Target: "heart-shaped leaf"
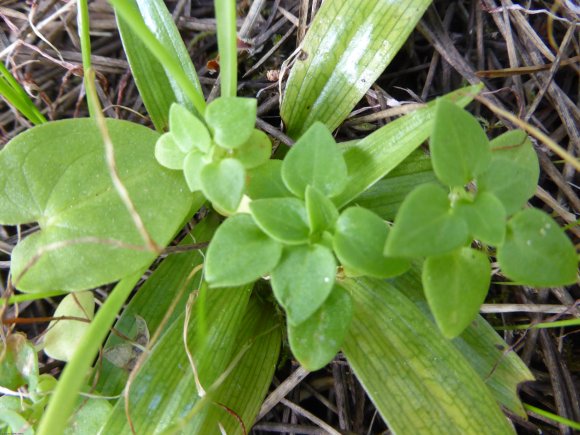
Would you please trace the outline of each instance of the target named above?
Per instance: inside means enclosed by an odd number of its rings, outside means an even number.
[[[254,129],[249,139],[242,145],[234,151],[234,157],[240,161],[246,169],[249,169],[257,167],[265,163],[270,157],[272,150],[272,145],[268,136],[260,130]]]
[[[170,169],[179,170],[183,169],[184,161],[186,154],[178,146],[174,139],[174,135],[170,133],[164,133],[157,141],[155,148],[155,157],[160,164]]]
[[[457,337],[476,317],[489,289],[491,278],[491,268],[489,260],[485,254],[470,248],[464,247],[447,254],[427,258],[424,264],[422,279],[426,298],[437,323],[444,336],[451,339]]]
[[[317,189],[309,185],[306,189],[305,196],[305,200],[311,234],[321,234],[325,231],[333,229],[337,220],[339,215],[336,207],[331,200],[324,195]]]
[[[437,102],[433,131],[430,141],[433,168],[439,180],[451,187],[465,185],[487,169],[491,158],[491,154],[489,142],[485,133],[476,119],[465,110],[446,100],[440,98]]]
[[[391,277],[402,273],[410,267],[409,260],[396,258],[388,258],[382,255],[389,231],[385,222],[379,217],[370,211],[359,207],[352,207],[345,210],[340,216],[337,222],[333,243],[335,253],[346,268],[348,273],[360,274],[378,277]]]
[[[251,201],[250,208],[256,222],[261,229],[271,237],[281,242],[289,244],[299,244],[308,242],[310,230],[308,224],[308,219],[306,209],[303,201],[295,198],[273,198],[269,199],[263,199]]]
[[[197,117],[184,107],[175,103],[170,106],[170,131],[176,144],[184,153],[188,153],[195,148],[202,152],[206,152],[209,150],[211,143],[209,132],[205,126]]]
[[[201,177],[201,173],[206,164],[204,157],[205,156],[195,149],[190,152],[187,155],[184,159],[182,166],[185,179],[190,190],[190,191],[194,192],[202,189]]]
[[[247,172],[246,183],[246,194],[252,199],[276,198],[293,196],[284,183],[281,174],[283,162],[279,160],[272,159],[267,161],[263,164]]]
[[[317,122],[310,127],[293,146],[284,159],[282,170],[282,177],[288,189],[303,199],[307,185],[317,188],[325,196],[331,197],[340,193],[345,187],[347,176],[347,168],[343,156],[329,130],[321,123]]]
[[[72,119],[53,122],[32,128],[13,139],[0,154],[0,190],[4,191],[0,208],[0,223],[12,225],[39,222],[41,230],[23,240],[12,253],[12,275],[19,289],[24,291],[71,290],[84,290],[115,281],[139,270],[153,260],[158,254],[134,246],[144,247],[144,241],[134,221],[113,185],[105,159],[103,142],[96,124],[92,119]],[[190,210],[193,198],[180,173],[168,170],[159,165],[154,156],[154,150],[159,134],[140,125],[118,120],[107,120],[107,126],[114,148],[117,171],[149,235],[162,247],[169,242]]]
[[[251,216],[247,214],[236,214],[228,219],[219,227],[208,248],[205,272],[207,281],[213,286],[218,287],[233,286],[246,284],[256,280],[266,273],[271,272],[278,263],[282,252],[282,245],[264,234],[256,224]]]
[[[340,348],[350,325],[352,314],[352,302],[348,293],[336,284],[330,294],[320,308],[304,322],[298,325],[288,324],[288,337],[293,354],[303,367],[311,371],[318,370],[322,368],[332,360]]]
[[[240,148],[250,137],[253,133],[256,120],[257,104],[256,100],[251,98],[229,97],[219,97],[210,103],[206,108],[205,118],[213,133],[213,137],[215,142],[222,147],[230,149]]]
[[[457,204],[456,209],[457,214],[467,222],[471,236],[476,239],[489,245],[498,246],[502,244],[505,236],[506,220],[506,213],[501,201],[495,195],[485,192],[479,192],[473,202],[461,201]]]
[[[425,184],[420,186],[407,196],[400,208],[386,243],[385,254],[394,257],[415,257],[436,255],[448,252],[460,246],[466,242],[468,235],[468,228],[466,223],[452,212],[446,191],[438,185],[432,184]]]
[[[297,325],[309,318],[324,302],[330,293],[335,282],[336,264],[334,257],[330,249],[320,245],[301,245],[287,248],[284,253],[277,267],[272,271],[271,278],[272,286],[275,297],[286,311],[289,323]]]
[[[536,209],[524,209],[513,216],[508,223],[506,238],[504,244],[498,248],[497,257],[503,272],[511,279],[523,285],[546,287],[571,284],[576,283],[577,275],[578,258],[572,243],[553,219],[545,213]]]
[[[92,320],[94,316],[95,301],[92,292],[77,292],[66,296],[59,304],[54,314],[54,317],[75,317],[81,319],[85,319],[87,322],[80,320],[55,320],[51,321],[44,337],[44,350],[47,355],[54,359],[62,361],[68,361],[74,353],[80,341],[82,340],[89,325],[88,321]]]
[[[237,159],[227,158],[220,161],[211,163],[204,166],[200,174],[200,180],[203,193],[212,203],[221,209],[229,213],[233,213],[237,210],[243,195],[245,179],[245,171],[243,166]]]
[[[491,163],[487,170],[477,178],[478,190],[490,192],[496,195],[504,205],[508,216],[513,214],[522,208],[530,197],[534,196],[539,176],[539,164],[537,155],[526,133],[520,130],[515,130],[503,134],[491,142],[492,152],[492,158]]]

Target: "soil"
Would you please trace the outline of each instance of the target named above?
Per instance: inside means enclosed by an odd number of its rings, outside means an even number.
[[[424,102],[468,84],[485,83],[485,97],[543,131],[573,156],[580,155],[580,114],[579,103],[580,8],[577,1],[541,1],[483,0],[435,0],[398,55],[357,106],[355,113],[371,114],[405,102]],[[15,1],[0,1],[0,57],[50,120],[88,115],[82,82],[81,56],[76,28],[76,6],[73,0]],[[290,378],[287,389],[274,408],[258,421],[251,433],[260,434],[274,433],[327,434],[317,423],[317,418],[345,434],[369,434],[390,433],[341,355],[323,370],[304,376],[288,352],[279,366],[271,390]],[[320,0],[265,0],[255,15],[249,16],[251,0],[238,1],[239,24],[254,22],[244,28],[240,52],[240,94],[259,98],[259,125],[282,142],[286,141],[279,114],[278,78],[282,64],[295,50]],[[579,388],[580,362],[576,327],[500,332],[505,340],[530,368],[537,380],[521,386],[522,401],[572,420],[580,421]],[[105,0],[90,1],[93,62],[99,77],[98,93],[107,116],[151,125],[134,83],[116,28],[114,16]],[[482,311],[494,326],[544,322],[580,317],[578,286],[536,290],[530,288],[495,284]],[[542,170],[538,191],[530,203],[554,216],[577,245],[580,232],[577,224],[580,202],[575,171],[540,142],[534,142]],[[207,96],[216,94],[216,42],[212,0],[166,1],[184,38]],[[573,430],[530,411],[527,422],[509,414],[519,434],[550,433],[572,434]],[[6,104],[0,101],[0,147],[31,125]],[[0,292],[6,293],[10,251],[19,236],[13,227],[0,227]],[[4,312],[4,317],[38,318],[52,315],[57,298],[18,305]],[[356,139],[394,119],[383,118],[362,124],[347,121],[336,132],[337,141]],[[482,121],[492,137],[511,125],[479,103],[469,107]],[[24,331],[31,340],[42,332],[45,323],[18,324],[16,330]],[[41,371],[58,374],[62,365],[47,359],[41,361]],[[101,289],[98,298],[106,298],[107,289]],[[30,229],[22,226],[22,235]]]

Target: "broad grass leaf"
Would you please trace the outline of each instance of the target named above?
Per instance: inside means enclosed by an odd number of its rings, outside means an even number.
[[[491,154],[490,145],[486,135],[478,121],[468,112],[454,104],[444,99],[439,99],[436,104],[436,108],[433,131],[430,140],[430,146],[433,168],[439,180],[450,187],[464,186],[486,170],[491,160]]]
[[[305,194],[305,202],[311,234],[321,234],[327,230],[332,231],[339,216],[338,211],[332,201],[325,196],[317,189],[309,185],[306,189]]]
[[[257,104],[256,100],[251,98],[227,97],[219,97],[210,103],[206,109],[205,118],[213,134],[214,141],[222,147],[229,149],[239,148],[250,138],[254,130],[256,120]]]
[[[252,199],[260,199],[284,197],[293,197],[292,193],[287,188],[283,181],[281,172],[283,163],[281,160],[272,159],[257,167],[247,171],[246,182],[246,194]]]
[[[242,145],[238,148],[234,150],[233,156],[240,161],[246,169],[250,169],[258,167],[268,161],[272,152],[272,144],[268,136],[260,130],[254,129],[249,139]]]
[[[512,215],[523,207],[529,198],[534,195],[539,177],[540,169],[537,155],[526,133],[520,130],[515,130],[503,134],[491,142],[492,152],[492,159],[488,170],[479,176],[477,180],[478,190],[492,193],[500,199],[504,206],[508,215]]]
[[[44,336],[44,352],[51,358],[62,361],[68,361],[74,353],[79,343],[83,338],[88,328],[90,320],[94,317],[95,301],[92,292],[78,292],[65,296],[59,304],[54,314],[54,317],[74,317],[87,320],[87,323],[80,320],[68,320],[64,319],[51,321]]]
[[[384,257],[383,252],[389,231],[387,224],[379,217],[370,211],[359,207],[351,207],[342,212],[336,224],[333,242],[334,250],[339,259],[348,272],[359,274],[385,278],[400,274],[409,268],[410,264],[407,259]]]
[[[227,158],[219,161],[204,165],[200,173],[200,183],[205,196],[220,209],[232,214],[237,210],[243,195],[245,180],[245,171],[243,166],[238,160],[231,158]]]
[[[207,259],[205,269],[206,278],[209,284],[215,287],[221,287],[246,284],[255,281],[263,275],[272,271],[280,259],[282,251],[282,245],[265,234],[256,224],[251,216],[247,214],[238,214],[229,218],[219,227],[208,248]]]
[[[575,283],[577,279],[578,258],[573,244],[556,222],[548,214],[536,209],[525,209],[515,214],[510,220],[509,219],[505,243],[498,248],[497,257],[503,273],[512,280],[524,285],[547,287],[571,284]]]
[[[59,289],[71,291],[84,290],[115,281],[139,270],[150,263],[158,254],[146,250],[144,242],[132,218],[113,185],[105,159],[105,151],[100,133],[94,121],[89,119],[71,119],[44,124],[33,128],[17,136],[0,153],[0,188],[3,192],[0,209],[0,223],[12,225],[38,222],[41,230],[24,239],[12,252],[12,274],[19,290],[31,292]],[[159,135],[148,128],[124,121],[109,119],[106,124],[114,147],[117,170],[146,229],[159,246],[165,246],[171,239],[190,211],[194,198],[188,190],[181,173],[163,168],[154,158],[154,147]]]
[[[385,250],[386,255],[396,257],[416,257],[437,255],[449,252],[465,243],[468,236],[468,228],[466,223],[452,212],[446,191],[440,186],[433,184],[424,184],[415,189],[405,200],[401,206],[387,240]]]
[[[427,0],[410,0],[403,2],[332,0],[324,2],[310,26],[288,79],[281,112],[290,136],[297,138],[302,134],[316,121],[322,122],[333,131],[345,119],[390,62],[403,44],[431,2]]]
[[[451,339],[459,336],[476,317],[489,289],[491,278],[491,267],[488,257],[483,253],[467,247],[463,247],[451,253],[427,258],[423,266],[423,283],[425,295],[438,326],[444,336]]]
[[[324,302],[332,290],[335,280],[337,265],[331,250],[321,245],[300,245],[286,248],[278,265],[271,273],[271,278],[273,293],[279,303],[286,311],[288,322],[294,325],[298,325],[310,317]]]
[[[347,168],[343,156],[329,130],[321,123],[317,122],[310,127],[293,146],[284,159],[282,169],[282,177],[289,190],[297,196],[303,198],[305,194],[306,187],[309,185],[317,189],[324,195],[330,197],[337,195],[345,189],[347,175]]]
[[[155,156],[158,162],[164,167],[175,170],[182,170],[184,165],[184,161],[186,157],[186,153],[181,150],[174,139],[173,133],[164,133],[157,141],[155,147]]]
[[[255,200],[250,203],[250,209],[257,225],[267,234],[274,239],[287,244],[300,244],[308,242],[310,230],[308,223],[308,218],[304,202],[296,198],[272,198]]]
[[[183,106],[175,103],[170,106],[170,132],[175,142],[182,152],[189,153],[195,148],[201,152],[205,152],[209,151],[211,143],[211,138],[207,129],[203,123],[191,112]]]
[[[493,194],[484,191],[477,193],[474,202],[460,201],[456,206],[456,213],[467,222],[471,236],[480,241],[489,245],[498,246],[503,243],[505,236],[507,215],[504,207],[501,201]]]
[[[456,435],[471,433],[480,433],[483,427],[487,433],[500,434],[514,434],[513,429],[483,379],[488,373],[478,375],[467,359],[434,326],[431,320],[406,296],[404,288],[400,289],[388,282],[370,278],[347,279],[341,283],[353,296],[354,315],[343,346],[343,352],[357,377],[391,430],[396,433],[442,433]]]
[[[303,367],[310,371],[319,370],[329,363],[339,351],[349,327],[352,314],[352,302],[349,293],[336,284],[328,297],[316,312],[305,321],[298,325],[288,324],[288,337],[291,349],[293,354]]]

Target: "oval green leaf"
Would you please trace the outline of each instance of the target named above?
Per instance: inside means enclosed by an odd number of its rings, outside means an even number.
[[[352,303],[351,298],[347,292],[336,284],[328,297],[319,309],[305,321],[298,325],[288,324],[288,338],[292,352],[303,367],[310,371],[318,370],[322,368],[332,360],[339,350],[350,325],[352,314]]]
[[[445,184],[452,187],[459,186],[464,186],[486,170],[490,162],[491,154],[489,142],[486,135],[478,121],[468,112],[454,104],[444,99],[438,99],[436,105],[436,110],[433,130],[430,141],[433,169],[438,178]]]
[[[308,242],[310,230],[308,224],[308,219],[306,209],[303,201],[295,198],[273,198],[267,199],[254,200],[250,204],[250,209],[255,220],[259,227],[267,234],[274,239],[287,244],[299,244]]]
[[[253,169],[247,171],[246,184],[246,194],[252,199],[263,199],[270,198],[289,197],[293,196],[284,183],[281,174],[283,162],[279,160],[272,159]]]
[[[337,222],[333,242],[334,250],[336,254],[348,273],[360,274],[384,278],[399,275],[409,268],[410,264],[408,260],[397,258],[388,258],[382,255],[389,231],[387,224],[379,217],[370,211],[359,207],[352,207],[345,210],[340,216]]]
[[[278,263],[282,252],[282,245],[264,234],[256,224],[251,216],[247,214],[237,214],[227,219],[218,229],[208,248],[205,270],[206,278],[209,284],[215,287],[222,287],[246,284],[256,280],[266,273],[271,272]]]
[[[508,223],[505,243],[499,247],[497,257],[504,274],[516,282],[525,285],[544,287],[572,284],[576,282],[577,278],[578,257],[572,243],[559,226],[548,214],[536,209],[525,209],[515,214]]]
[[[246,169],[251,169],[259,166],[265,163],[270,157],[272,150],[272,144],[268,136],[260,130],[254,129],[249,139],[242,145],[234,151],[234,157],[240,161]]]
[[[385,254],[394,257],[417,257],[443,254],[460,246],[467,241],[468,233],[468,228],[466,223],[452,212],[446,190],[435,184],[423,184],[409,194],[401,206],[386,243]]]
[[[171,105],[169,117],[170,125],[170,131],[173,136],[174,141],[182,152],[189,153],[194,147],[203,152],[209,151],[211,143],[209,132],[205,126],[198,118],[182,105],[175,103]]]
[[[487,192],[479,192],[473,202],[461,201],[456,205],[456,213],[467,222],[471,236],[480,241],[489,245],[498,246],[502,244],[505,236],[506,220],[506,211],[501,201],[494,195]]]
[[[220,209],[232,214],[237,210],[243,195],[245,179],[245,171],[243,166],[238,160],[231,158],[227,158],[220,161],[211,163],[203,166],[200,173],[200,183],[205,196]]]
[[[338,211],[332,201],[325,196],[317,189],[309,185],[306,189],[305,196],[305,200],[311,234],[321,234],[325,231],[329,230],[333,230],[339,215]]]
[[[173,134],[169,133],[165,133],[157,140],[155,148],[155,156],[158,162],[163,166],[170,169],[177,170],[183,169],[186,154],[178,147],[176,142],[175,142]]]
[[[101,136],[95,122],[89,119],[72,119],[53,122],[32,128],[13,139],[0,154],[0,188],[4,193],[0,210],[0,223],[12,225],[39,222],[41,230],[24,239],[12,252],[12,274],[19,289],[29,292],[55,290],[84,290],[115,281],[140,269],[150,263],[158,254],[146,250],[143,239],[125,205],[114,187],[104,156],[105,152]],[[148,232],[158,245],[164,246],[170,241],[190,210],[193,199],[180,173],[163,168],[155,159],[154,148],[159,135],[153,131],[140,125],[118,120],[107,120],[107,127],[114,147],[117,171]]]
[[[253,132],[256,121],[257,105],[256,99],[235,97],[219,97],[210,103],[206,109],[205,118],[213,134],[214,141],[222,147],[229,149],[239,148],[249,139]]]
[[[452,339],[461,334],[464,330],[476,317],[489,289],[491,278],[491,268],[489,260],[485,254],[470,248],[464,247],[445,255],[428,257],[423,265],[422,280],[426,298],[439,328],[445,337]]]
[[[277,267],[272,271],[271,278],[272,286],[275,297],[285,310],[290,324],[297,325],[309,318],[324,302],[332,290],[335,281],[336,271],[336,262],[332,253],[329,249],[320,245],[302,245],[287,248],[284,253]]]
[[[194,192],[202,189],[201,177],[201,173],[206,164],[203,154],[194,149],[190,152],[187,155],[184,159],[182,169],[188,186],[190,191]]]
[[[330,197],[337,195],[343,191],[346,184],[347,174],[347,168],[343,156],[329,130],[321,123],[317,122],[310,127],[293,146],[284,159],[282,169],[282,177],[289,190],[303,199],[307,185],[317,188],[323,195]]]
[[[492,152],[492,159],[489,168],[477,178],[478,189],[495,194],[503,204],[508,215],[512,215],[523,207],[529,198],[535,194],[540,172],[538,158],[533,146],[526,133],[520,130],[515,130],[503,134],[491,142]]]

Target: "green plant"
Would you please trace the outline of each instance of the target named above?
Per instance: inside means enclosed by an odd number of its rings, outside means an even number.
[[[271,140],[255,128],[256,100],[236,97],[235,26],[234,1],[216,0],[222,96],[207,105],[185,47],[162,1],[112,1],[134,78],[157,132],[136,124],[103,118],[87,74],[92,118],[47,122],[14,138],[0,154],[1,224],[39,223],[40,230],[24,239],[12,253],[12,276],[17,289],[42,296],[54,290],[81,291],[120,279],[76,346],[56,328],[52,334],[68,361],[48,404],[44,398],[34,418],[21,409],[6,425],[16,431],[30,424],[41,433],[56,433],[75,424],[68,416],[91,414],[77,396],[90,379],[104,397],[115,397],[99,425],[103,433],[147,432],[242,433],[254,420],[273,374],[281,344],[281,325],[286,321],[290,346],[297,359],[308,369],[321,368],[341,349],[392,430],[419,431],[423,424],[473,431],[484,426],[495,433],[511,432],[497,402],[525,416],[515,390],[518,383],[532,377],[516,354],[498,351],[501,340],[476,312],[490,284],[488,252],[470,247],[473,240],[498,248],[497,255],[507,277],[530,284],[562,284],[575,280],[576,254],[564,234],[548,216],[533,210],[519,211],[536,187],[538,169],[532,147],[521,132],[510,132],[490,143],[472,117],[460,109],[471,101],[478,87],[457,91],[391,123],[353,144],[337,144],[329,131],[340,124],[397,51],[430,1],[414,0],[402,6],[371,2],[359,7],[346,0],[326,0],[312,25],[287,84],[282,113],[290,134],[298,140],[283,160],[270,160]],[[451,192],[436,184],[422,184],[394,207],[399,210],[392,229],[374,212],[356,204],[360,195],[412,156],[413,151],[430,136],[434,174]],[[206,255],[195,250],[167,257],[132,298],[114,328],[124,338],[109,336],[100,363],[92,365],[110,327],[144,271],[207,200],[227,219],[222,223],[212,211],[182,244],[211,240]],[[35,390],[34,378],[24,377],[21,360],[5,344],[0,363],[14,374],[5,388]],[[554,250],[566,260],[551,274],[530,275],[525,268],[546,261],[545,252]],[[424,257],[423,286],[436,321],[449,340],[432,328],[415,259]],[[269,276],[273,295],[285,312],[285,320],[274,309],[265,276]],[[88,33],[85,22],[83,51],[86,66]],[[521,252],[529,239],[539,250]],[[473,295],[466,299],[460,288],[473,287]],[[429,416],[427,423],[416,418],[417,409]]]

